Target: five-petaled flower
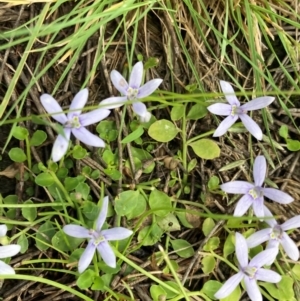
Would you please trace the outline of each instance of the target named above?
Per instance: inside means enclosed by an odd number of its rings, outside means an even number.
[[[143,62],[139,62],[134,65],[130,77],[129,84],[122,75],[118,71],[114,70],[110,73],[111,80],[116,89],[124,96],[116,97],[111,97],[104,100],[100,102],[101,105],[105,105],[105,108],[110,109],[116,108],[122,106],[127,100],[134,101],[148,96],[156,90],[163,80],[158,78],[151,80],[142,86],[141,86],[143,75]],[[151,114],[147,111],[147,107],[144,103],[137,101],[132,104],[133,111],[139,116],[141,122],[147,122],[151,119]]]
[[[214,114],[224,116],[228,116],[220,124],[212,136],[217,137],[221,136],[226,133],[229,128],[240,118],[246,128],[256,139],[261,140],[263,136],[260,128],[254,120],[246,114],[248,113],[246,112],[263,108],[267,106],[273,102],[275,98],[267,96],[257,98],[252,100],[245,104],[241,105],[235,94],[233,89],[230,83],[225,81],[220,80],[220,84],[222,91],[225,95],[225,97],[229,104],[217,103],[212,105],[207,108],[210,112]]]
[[[293,229],[300,227],[300,214],[290,219],[283,223],[284,224],[279,225],[274,218],[270,219],[266,219],[265,222],[271,227],[269,228],[263,229],[251,235],[247,240],[248,247],[252,248],[257,246],[264,242],[268,241],[267,249],[271,248],[275,248],[279,251],[279,245],[281,245],[286,253],[292,260],[297,261],[299,258],[299,251],[297,246],[293,240],[289,236],[285,231]],[[272,217],[272,214],[266,206],[264,209],[265,213],[265,217]]]
[[[21,248],[21,246],[16,244],[12,244],[10,245],[0,246],[0,258],[6,258],[11,257],[15,255],[20,252]],[[6,275],[11,274],[15,274],[15,272],[13,268],[1,260],[0,261],[0,274]],[[7,230],[7,226],[5,225],[0,225],[0,238],[4,238],[6,236]]]
[[[271,270],[264,269],[262,268],[270,259],[274,261],[277,254],[277,249],[269,249],[261,252],[255,256],[248,263],[248,249],[246,240],[241,233],[235,233],[235,250],[237,258],[239,265],[239,272],[228,279],[220,289],[216,293],[214,296],[218,299],[223,299],[230,295],[243,279],[247,292],[249,296],[252,301],[262,301],[262,296],[257,283],[257,280],[263,281],[271,283],[277,283],[281,280],[281,276],[277,273]]]
[[[262,187],[265,179],[267,167],[266,164],[266,160],[264,156],[257,156],[254,162],[253,171],[254,184],[249,182],[241,181],[234,181],[223,184],[220,186],[222,190],[228,193],[239,194],[245,194],[238,202],[234,212],[234,216],[242,216],[248,209],[252,204],[254,212],[257,217],[264,217],[264,196],[274,201],[282,204],[286,204],[291,203],[294,199],[289,195],[277,189],[271,188],[266,188]]]
[[[52,151],[52,160],[55,162],[59,161],[67,151],[71,133],[72,132],[75,137],[82,142],[88,145],[98,147],[104,147],[105,145],[104,141],[97,136],[89,132],[89,131],[84,127],[100,121],[107,117],[110,113],[109,109],[100,108],[87,113],[81,114],[81,112],[87,101],[88,97],[88,89],[83,89],[76,94],[70,106],[70,110],[68,114],[64,114],[62,108],[52,96],[48,94],[43,94],[41,97],[41,102],[45,109],[49,114],[53,114],[51,117],[63,125],[64,135],[59,134],[54,143]]]
[[[106,218],[108,207],[108,197],[103,198],[103,204],[100,213],[96,222],[96,229],[87,229],[81,226],[72,224],[63,227],[63,231],[70,236],[78,238],[86,238],[90,239],[87,246],[85,250],[81,256],[78,265],[78,270],[80,274],[85,271],[91,262],[95,252],[97,248],[97,250],[106,264],[112,268],[116,267],[116,257],[113,251],[108,242],[109,241],[120,240],[124,239],[128,237],[133,233],[132,231],[122,227],[117,227],[110,229],[102,230],[102,228]]]

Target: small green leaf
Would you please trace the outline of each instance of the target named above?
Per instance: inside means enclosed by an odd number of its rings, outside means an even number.
[[[95,221],[97,218],[99,214],[100,208],[93,202],[89,201],[85,201],[82,206],[82,212],[85,217],[91,221]]]
[[[161,286],[157,285],[151,285],[150,290],[150,294],[152,298],[153,301],[158,301],[165,300],[166,298],[166,294],[167,296],[166,292]]]
[[[288,150],[292,151],[296,151],[300,150],[300,141],[291,139],[286,139],[287,147]]]
[[[203,223],[202,228],[203,234],[206,236],[208,236],[213,228],[215,227],[215,223],[213,219],[211,218],[206,218]]]
[[[214,140],[206,139],[201,139],[199,140],[190,144],[194,151],[200,158],[210,160],[216,158],[220,156],[220,149],[216,142],[212,141]]]
[[[219,247],[220,241],[219,237],[214,237],[210,238],[204,246],[203,249],[205,251],[211,251],[217,249]]]
[[[216,260],[215,260],[214,256],[210,255],[209,256],[205,256],[202,260],[201,262],[202,264],[202,269],[205,274],[207,274],[211,273],[214,269],[216,264]]]
[[[30,145],[33,146],[38,146],[42,144],[42,143],[46,141],[47,137],[47,136],[46,132],[45,132],[41,130],[37,130],[37,132],[36,130],[30,140]]]
[[[21,246],[21,248],[20,253],[23,254],[28,250],[28,244],[29,246],[28,240],[25,234],[23,232],[18,239],[17,242],[17,244]]]
[[[67,235],[62,231],[59,231],[55,233],[51,240],[52,246],[56,249],[61,251],[62,252],[68,252],[68,251],[76,249],[83,241],[85,239],[79,238],[71,237]]]
[[[40,226],[37,233],[36,234],[36,245],[39,249],[43,251],[47,250],[51,244],[51,240],[53,236],[54,236],[56,231],[55,231],[51,222],[50,221],[46,221],[45,223]],[[45,243],[49,244],[47,245]]]
[[[27,129],[23,127],[17,126],[13,128],[13,130],[12,135],[17,139],[22,141],[26,139],[27,138],[29,134]]]
[[[87,150],[81,146],[79,145],[75,145],[73,149],[73,154],[72,152],[74,159],[75,159],[79,160],[85,158],[87,154]]]
[[[89,289],[92,285],[94,281],[95,275],[96,277],[95,272],[90,269],[88,269],[81,274],[80,274],[79,278],[78,278],[76,283],[79,288],[79,289],[84,290]]]
[[[176,254],[183,258],[188,258],[193,256],[194,254],[194,250],[190,243],[188,241],[181,239],[174,239],[176,240],[171,240],[171,243],[174,250]]]
[[[79,183],[79,180],[77,178],[67,177],[66,179],[65,177],[64,183],[65,189],[68,191],[70,191],[74,190]]]
[[[193,158],[188,164],[187,170],[189,171],[187,172],[190,172],[196,167],[197,163],[197,159]]]
[[[144,227],[139,233],[137,238],[139,243],[142,243],[143,246],[150,246],[156,244],[161,238],[163,234],[163,232],[161,228],[156,224],[152,224],[152,225]]]
[[[138,128],[131,133],[121,141],[124,144],[131,142],[142,136],[144,132],[144,130],[142,126],[139,126]]]
[[[126,217],[128,220],[133,219],[139,216],[145,212],[147,207],[147,203],[146,200],[142,194],[139,194],[138,199],[134,208],[132,208],[130,212],[126,214]]]
[[[181,228],[179,223],[177,219],[174,214],[170,213],[166,216],[162,217],[157,216],[156,220],[161,229],[165,232],[179,231]]]
[[[171,120],[173,121],[177,121],[181,119],[182,119],[182,118],[184,114],[184,107],[185,106],[181,105],[176,106],[178,105],[174,106],[173,106],[171,110]]]
[[[156,189],[154,189],[151,193],[149,197],[149,204],[150,208],[155,210],[154,214],[164,217],[165,216],[173,209],[172,206],[170,198],[168,195]]]
[[[160,61],[158,58],[154,57],[149,57],[145,63],[144,66],[144,70],[147,70],[153,67],[157,67]]]
[[[202,118],[207,115],[208,110],[207,109],[206,107],[200,104],[196,104],[192,106],[187,115],[187,119],[193,120],[197,120]]]
[[[41,173],[37,175],[35,179],[35,183],[40,186],[45,187],[51,186],[55,181],[50,173],[44,173],[46,172],[42,173]]]
[[[22,214],[24,218],[31,222],[32,222],[36,219],[37,215],[37,211],[36,207],[22,207]],[[34,203],[30,200],[28,200],[23,203],[25,204],[32,204]]]
[[[8,154],[10,158],[12,161],[20,163],[25,161],[27,158],[26,154],[24,152],[21,148],[17,148],[18,147],[14,148],[11,148]]]
[[[231,232],[226,239],[225,244],[224,242],[223,253],[224,257],[227,258],[227,256],[233,253],[234,253],[235,249],[234,240],[234,236]]]
[[[101,138],[109,142],[114,141],[117,139],[118,135],[118,131],[116,125],[116,124],[114,121],[104,120],[97,125],[96,130]]]
[[[81,199],[86,200],[88,199],[90,192],[90,186],[88,184],[84,183],[80,183],[76,186],[75,191],[75,192],[80,194],[81,195]]]
[[[285,139],[289,138],[288,137],[288,129],[287,125],[282,125],[279,130],[279,135]]]
[[[173,123],[167,120],[163,119],[155,122],[150,126],[148,133],[150,137],[159,142],[168,142],[175,138],[178,132],[178,130]]]
[[[139,191],[133,191],[129,190],[127,191],[121,192],[115,200],[115,210],[118,215],[123,216],[129,214],[137,205],[138,200],[139,202]]]
[[[220,282],[213,280],[209,280],[204,283],[204,284],[201,291],[203,293],[207,296],[213,300],[217,300],[214,296],[217,291],[221,288],[222,284]]]
[[[219,178],[217,176],[213,176],[209,179],[208,186],[209,190],[211,191],[215,190],[219,188]]]

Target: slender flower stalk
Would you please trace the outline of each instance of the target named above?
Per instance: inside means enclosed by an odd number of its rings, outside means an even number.
[[[216,293],[214,296],[218,299],[223,299],[230,295],[243,279],[245,287],[250,299],[253,301],[263,301],[262,296],[257,283],[257,280],[272,283],[277,283],[281,280],[281,276],[277,273],[273,271],[262,268],[271,258],[274,262],[277,253],[276,249],[269,249],[261,252],[254,257],[248,263],[248,249],[246,240],[241,233],[235,233],[235,250],[237,258],[239,265],[239,272],[228,279],[220,289]]]
[[[259,231],[251,235],[247,240],[248,247],[251,248],[255,247],[268,240],[267,249],[272,248],[276,248],[278,253],[280,244],[288,256],[294,261],[298,261],[299,257],[299,250],[296,244],[289,236],[285,231],[298,228],[300,227],[300,214],[290,219],[283,223],[284,224],[279,225],[275,219],[266,219],[265,221],[270,227]],[[267,207],[264,207],[265,217],[272,217],[272,214]]]
[[[63,113],[63,110],[56,100],[50,94],[44,94],[40,97],[42,105],[49,114],[53,114],[51,117],[63,125],[64,135],[59,134],[53,145],[52,154],[52,161],[57,162],[64,156],[67,151],[71,134],[71,131],[75,137],[82,142],[88,145],[98,147],[104,147],[105,145],[104,141],[97,136],[89,132],[85,127],[94,123],[96,123],[106,118],[111,112],[107,109],[97,109],[87,113],[82,114],[81,112],[87,101],[88,97],[88,89],[83,89],[76,94],[70,106],[70,111],[67,115]]]
[[[20,252],[21,248],[21,246],[16,244],[12,244],[10,245],[0,246],[0,258],[6,258],[11,257],[15,255]],[[15,274],[15,272],[13,268],[12,267],[1,260],[0,261],[0,274],[4,275]],[[6,237],[7,230],[7,226],[5,225],[0,225],[0,241],[6,241],[5,237]]]
[[[118,71],[114,70],[110,73],[111,80],[116,89],[124,96],[116,97],[111,97],[104,100],[100,102],[101,105],[105,105],[105,108],[110,109],[116,108],[122,106],[128,100],[135,101],[132,105],[133,110],[139,117],[141,122],[147,122],[151,119],[151,114],[147,110],[146,104],[135,100],[141,99],[148,96],[154,92],[162,82],[162,79],[159,78],[151,80],[142,86],[141,86],[143,74],[143,62],[139,62],[134,65],[129,80],[129,84],[126,80]]]
[[[227,116],[220,124],[212,136],[217,137],[224,135],[231,126],[240,118],[246,129],[258,140],[262,140],[263,135],[261,129],[253,119],[247,115],[247,112],[264,108],[273,102],[275,98],[273,97],[265,96],[254,99],[245,104],[241,105],[235,94],[234,90],[229,82],[223,81],[221,79],[220,84],[222,91],[225,95],[225,97],[229,104],[219,103],[211,105],[207,108],[210,112],[214,114],[223,116]]]
[[[103,225],[105,221],[107,215],[108,205],[108,197],[103,198],[103,204],[100,213],[96,222],[96,229],[88,229],[78,225],[71,224],[63,227],[63,231],[70,236],[78,238],[85,238],[89,239],[88,244],[79,261],[78,265],[78,269],[79,273],[84,272],[90,264],[95,253],[96,249],[101,256],[104,262],[109,266],[113,268],[116,267],[116,257],[113,251],[108,242],[108,241],[121,240],[126,238],[132,235],[132,231],[122,227],[117,227],[110,229],[102,230]]]
[[[294,199],[289,195],[277,189],[271,188],[264,188],[263,185],[265,179],[267,168],[266,164],[266,160],[264,156],[259,156],[254,160],[253,172],[254,184],[249,182],[241,181],[234,181],[223,184],[220,186],[222,190],[228,193],[239,194],[243,194],[243,196],[238,202],[234,212],[234,216],[242,216],[252,205],[255,215],[258,217],[264,217],[264,196],[272,200],[281,204],[286,204],[291,203]]]

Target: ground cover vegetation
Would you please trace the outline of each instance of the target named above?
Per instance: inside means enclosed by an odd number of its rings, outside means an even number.
[[[188,300],[257,301],[262,300],[295,301],[300,299],[300,273],[298,244],[300,223],[299,206],[299,153],[300,147],[298,121],[299,109],[299,7],[297,1],[233,0],[116,1],[112,0],[44,1],[0,1],[0,149],[0,300]]]

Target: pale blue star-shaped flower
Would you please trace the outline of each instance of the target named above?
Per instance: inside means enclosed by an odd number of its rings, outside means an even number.
[[[234,90],[229,82],[223,81],[221,79],[220,84],[222,91],[225,95],[225,97],[229,104],[218,103],[211,105],[207,108],[210,112],[214,114],[224,116],[228,116],[220,124],[212,136],[217,137],[224,135],[231,126],[240,118],[246,129],[258,140],[262,140],[263,135],[261,129],[253,119],[247,115],[248,111],[256,110],[264,108],[273,102],[275,98],[273,97],[265,96],[254,99],[245,104],[241,105],[235,94]]]
[[[21,248],[21,246],[16,244],[12,244],[8,245],[0,246],[0,258],[2,259],[11,257],[15,255],[20,252]],[[7,275],[11,274],[15,274],[15,272],[13,268],[12,267],[1,260],[0,261],[0,274]],[[5,237],[6,237],[7,230],[7,226],[5,225],[0,225],[0,241],[6,241]]]
[[[128,100],[133,101],[137,101],[132,104],[133,111],[139,116],[141,122],[147,122],[151,119],[151,114],[147,110],[146,104],[135,100],[141,99],[148,96],[154,92],[162,82],[162,79],[159,78],[151,80],[142,86],[141,86],[143,75],[143,62],[139,62],[134,65],[130,76],[129,83],[126,80],[118,71],[114,70],[110,73],[111,80],[116,89],[124,96],[116,97],[111,97],[104,100],[100,102],[101,105],[105,105],[105,108],[110,109],[116,108],[121,106]]]
[[[247,242],[249,249],[257,246],[264,242],[268,241],[267,249],[272,248],[276,248],[278,252],[280,244],[288,256],[294,261],[298,261],[299,257],[299,250],[296,244],[289,236],[285,231],[298,228],[300,227],[300,214],[290,219],[283,223],[284,224],[279,225],[274,218],[270,219],[266,219],[265,222],[271,227],[269,228],[263,229],[253,234],[247,238]],[[272,217],[272,214],[267,207],[264,208],[265,217]]]
[[[235,249],[236,255],[239,265],[239,272],[228,279],[223,285],[216,293],[214,297],[218,299],[223,299],[230,295],[243,279],[249,298],[253,301],[261,301],[263,300],[257,281],[262,281],[272,283],[277,283],[281,281],[281,276],[277,273],[273,271],[262,268],[271,258],[274,262],[277,253],[276,249],[269,249],[261,252],[248,261],[248,249],[246,240],[241,233],[235,233]]]
[[[291,203],[294,199],[289,195],[277,189],[271,188],[267,188],[263,187],[267,169],[265,156],[257,156],[254,162],[253,171],[254,184],[244,181],[234,181],[230,182],[220,185],[221,189],[227,193],[240,194],[244,195],[238,202],[234,212],[234,216],[242,216],[252,205],[255,215],[258,217],[264,217],[264,196],[272,200],[281,204],[286,204]]]
[[[100,121],[107,117],[110,113],[109,109],[100,108],[87,113],[81,114],[81,112],[87,101],[88,97],[88,89],[83,89],[76,94],[70,106],[68,115],[64,114],[62,108],[52,96],[48,94],[44,94],[40,97],[42,105],[49,114],[53,114],[51,117],[63,125],[64,135],[59,134],[53,145],[52,154],[52,161],[57,162],[64,156],[68,149],[71,131],[75,137],[82,142],[88,145],[96,147],[104,147],[105,145],[104,141],[97,136],[89,132],[89,131],[84,127]]]
[[[117,227],[109,229],[102,230],[103,225],[105,221],[107,215],[108,205],[108,197],[103,198],[103,204],[100,213],[96,222],[96,229],[87,229],[81,226],[72,224],[63,227],[63,231],[70,236],[78,238],[85,238],[89,239],[88,245],[83,253],[80,258],[78,265],[78,269],[79,273],[84,272],[90,264],[95,253],[96,249],[101,256],[104,262],[110,267],[115,268],[116,266],[116,257],[113,251],[108,242],[109,241],[121,240],[126,238],[132,235],[132,231],[122,227]]]

